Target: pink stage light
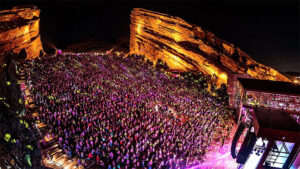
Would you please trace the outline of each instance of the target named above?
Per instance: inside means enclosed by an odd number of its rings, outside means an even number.
[[[61,55],[62,54],[62,50],[58,49],[57,53]]]

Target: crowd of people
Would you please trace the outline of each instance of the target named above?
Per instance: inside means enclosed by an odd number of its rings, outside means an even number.
[[[218,100],[213,95],[200,93],[197,87],[188,86],[185,80],[179,77],[173,77],[168,72],[157,69],[150,64],[136,59],[132,56],[125,57],[112,54],[104,54],[84,53],[78,54],[67,53],[38,58],[30,62],[30,68],[27,72],[27,85],[31,85],[31,92],[37,104],[41,107],[38,119],[48,125],[50,132],[58,136],[59,145],[66,154],[71,157],[78,157],[78,163],[84,163],[84,159],[94,159],[99,166],[112,169],[123,168],[182,168],[204,162],[206,152],[218,144],[222,144],[227,140],[232,127],[231,112],[225,103]]]

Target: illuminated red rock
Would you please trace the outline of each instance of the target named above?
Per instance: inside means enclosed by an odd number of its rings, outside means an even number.
[[[27,54],[27,59],[32,59],[39,56],[40,52],[44,50],[43,49],[40,37],[39,30],[39,20],[40,10],[33,6],[31,7],[25,7],[23,8],[15,7],[10,10],[6,10],[0,11],[0,53],[13,52],[17,54],[23,49],[25,49]]]
[[[143,55],[155,63],[159,59],[167,63],[170,69],[174,69],[182,71],[195,70],[200,71],[206,75],[215,75],[217,78],[216,82],[218,86],[223,83],[227,84],[227,78],[231,78],[233,74],[247,74],[256,79],[262,79],[282,81],[290,81],[289,79],[272,68],[261,64],[252,59],[252,58],[240,49],[232,44],[220,39],[210,32],[203,29],[199,26],[189,23],[178,17],[139,8],[135,8],[131,13],[130,38],[130,53],[133,53]]]

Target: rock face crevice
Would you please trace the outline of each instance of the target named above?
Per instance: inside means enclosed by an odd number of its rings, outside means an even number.
[[[39,56],[41,51],[43,52],[43,49],[40,37],[39,30],[39,20],[40,10],[33,6],[28,7],[24,7],[20,8],[19,7],[15,7],[10,10],[6,10],[0,11],[0,53],[2,54],[6,53],[11,52],[18,54],[24,48],[27,54],[27,59],[31,59],[35,58]]]
[[[159,59],[165,62],[170,69],[174,69],[182,71],[187,71],[191,70],[200,71],[204,74],[217,77],[216,80],[216,84],[219,85],[223,83],[227,84],[228,78],[232,77],[232,74],[247,74],[256,79],[261,79],[283,81],[290,81],[290,80],[271,67],[266,66],[257,62],[239,48],[230,43],[223,40],[217,37],[212,33],[196,25],[188,23],[180,18],[152,11],[139,8],[134,8],[131,13],[130,38],[130,53],[133,53],[143,55],[155,63]]]

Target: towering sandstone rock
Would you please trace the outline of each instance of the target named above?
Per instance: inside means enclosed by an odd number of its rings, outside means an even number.
[[[23,8],[15,7],[10,10],[6,10],[0,11],[0,55],[8,52],[12,52],[17,54],[23,49],[25,49],[27,54],[27,59],[32,59],[39,56],[40,52],[44,50],[43,49],[39,33],[39,20],[40,10],[33,6],[31,7],[25,7]]]
[[[139,8],[134,8],[131,14],[130,37],[130,53],[133,53],[143,55],[155,63],[159,59],[167,63],[170,69],[176,69],[182,71],[195,70],[200,71],[206,75],[211,75],[216,77],[216,84],[219,85],[223,83],[227,84],[228,78],[233,78],[232,74],[247,74],[256,79],[264,79],[282,81],[290,81],[290,80],[272,68],[258,63],[240,49],[232,44],[218,38],[212,33],[207,31],[196,25],[191,24],[185,21],[180,18],[152,11]]]

